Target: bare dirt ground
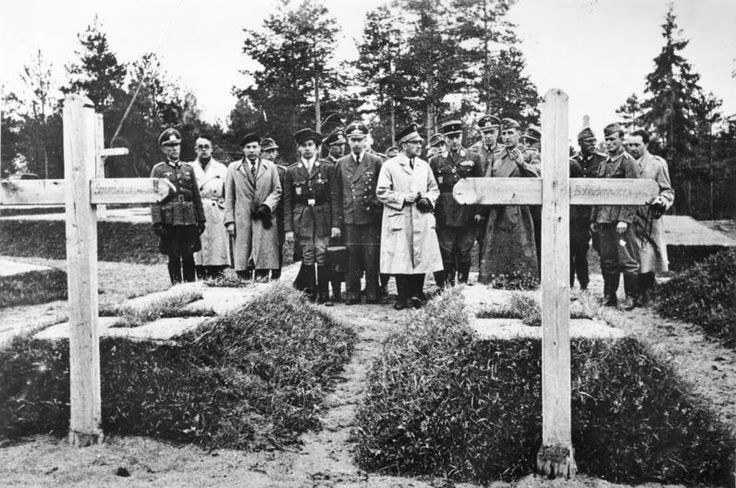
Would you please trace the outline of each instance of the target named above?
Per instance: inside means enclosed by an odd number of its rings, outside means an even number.
[[[353,463],[351,437],[357,405],[365,389],[365,379],[385,337],[408,317],[408,311],[396,312],[388,305],[337,306],[324,309],[337,319],[351,325],[359,335],[354,356],[344,371],[342,380],[329,395],[322,411],[323,430],[305,434],[299,447],[280,451],[256,452],[217,450],[210,452],[189,445],[174,445],[145,438],[110,438],[102,445],[81,449],[72,448],[62,439],[40,436],[0,448],[0,485],[23,487],[79,487],[83,486],[138,487],[162,486],[173,487],[376,487],[380,488],[474,486],[465,484],[453,484],[442,479],[393,477],[364,473]],[[605,310],[600,315],[616,326],[632,330],[678,364],[685,378],[694,383],[704,395],[714,403],[724,419],[733,426],[736,418],[734,378],[736,355],[704,338],[694,327],[662,320],[649,310],[627,313]],[[100,263],[101,301],[119,302],[128,297],[168,288],[165,266],[142,266],[114,263]],[[517,487],[530,488],[553,487],[618,487],[623,486],[580,475],[574,480],[548,480],[531,476],[512,483],[492,483],[492,487]],[[64,302],[30,307],[14,312],[31,319],[46,309],[62,315]],[[592,295],[581,299],[593,300],[593,295],[600,295],[602,282],[597,275],[591,284]],[[64,267],[64,262],[28,258],[27,262]],[[640,485],[649,488],[674,485],[650,484]]]

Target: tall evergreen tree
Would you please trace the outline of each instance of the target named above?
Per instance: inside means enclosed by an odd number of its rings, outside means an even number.
[[[637,94],[634,93],[628,97],[623,105],[616,109],[615,113],[620,116],[625,127],[630,130],[643,126],[643,120],[644,110],[640,99]]]
[[[538,107],[540,100],[536,86],[529,77],[523,74],[525,67],[525,60],[522,52],[512,46],[499,52],[490,63],[490,70],[488,74],[488,92],[484,95],[487,105],[492,112],[503,117],[512,117],[526,125],[538,123],[539,115]]]
[[[116,55],[110,49],[106,34],[97,16],[85,32],[77,35],[81,46],[76,53],[78,60],[66,67],[70,80],[68,85],[62,88],[63,93],[70,93],[84,91],[94,104],[98,112],[103,112],[111,107],[117,98],[121,95],[126,73],[126,67],[118,62]]]

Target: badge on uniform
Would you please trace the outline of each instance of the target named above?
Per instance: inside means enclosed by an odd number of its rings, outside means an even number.
[[[314,206],[316,204],[316,200],[313,198],[309,199],[308,198],[307,202],[309,206]]]
[[[302,190],[301,186],[296,186],[295,188],[295,192],[297,196],[301,196],[302,194]]]

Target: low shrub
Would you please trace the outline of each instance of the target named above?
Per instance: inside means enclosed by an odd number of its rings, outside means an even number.
[[[736,249],[727,249],[713,255],[674,276],[656,291],[656,309],[660,315],[696,324],[703,328],[705,333],[725,342],[732,347],[736,345]]]
[[[369,377],[366,397],[360,406],[356,423],[356,460],[363,469],[401,475],[431,475],[481,483],[518,477],[532,472],[537,451],[541,446],[541,344],[538,340],[522,339],[507,341],[480,340],[465,326],[443,320],[444,311],[434,315],[430,309],[423,317],[414,317],[415,323],[389,337]],[[660,362],[633,337],[617,341],[582,339],[572,341],[572,374],[573,442],[577,464],[582,472],[614,481],[635,483],[648,480],[722,483],[729,477],[730,457],[736,443],[669,365]],[[455,311],[458,307],[445,303],[444,308]]]
[[[0,277],[0,308],[18,305],[28,305],[48,302],[55,300],[62,300],[67,298],[67,275],[63,270],[55,269],[40,270],[14,275]]]
[[[226,448],[253,449],[279,447],[297,442],[299,435],[308,429],[319,429],[319,405],[353,350],[355,334],[307,304],[300,294],[283,286],[275,286],[269,293],[230,315],[212,320],[166,345],[107,337],[101,339],[102,425],[106,434],[127,435],[144,435],[166,440],[196,443],[207,448]],[[17,338],[11,348],[0,352],[0,436],[11,439],[35,433],[67,434],[69,414],[68,340],[50,342]]]

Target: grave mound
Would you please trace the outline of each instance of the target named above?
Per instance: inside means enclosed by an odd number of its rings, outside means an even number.
[[[61,270],[44,266],[38,266],[2,259],[0,263],[0,308],[18,305],[29,305],[67,298],[67,280],[66,273]]]

